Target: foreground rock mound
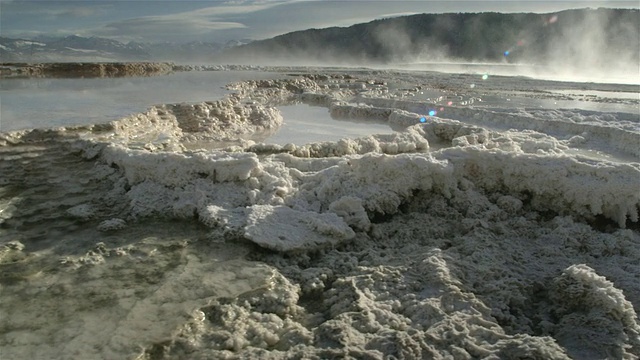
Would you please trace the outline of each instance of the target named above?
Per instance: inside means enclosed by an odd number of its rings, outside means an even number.
[[[638,228],[640,201],[640,164],[630,146],[640,140],[639,120],[629,114],[593,112],[587,124],[563,111],[552,114],[447,105],[432,117],[428,102],[386,97],[383,82],[345,76],[311,76],[233,84],[234,93],[222,100],[190,104],[158,105],[147,111],[108,124],[0,134],[0,196],[0,320],[0,346],[6,358],[68,358],[70,353],[85,358],[178,359],[387,359],[637,359],[640,354],[640,331],[637,316],[640,305],[640,235]],[[294,100],[322,106],[339,118],[362,118],[396,124],[398,133],[293,146],[246,141],[243,137],[276,129],[284,122],[276,106]],[[607,154],[583,151],[585,145]]]

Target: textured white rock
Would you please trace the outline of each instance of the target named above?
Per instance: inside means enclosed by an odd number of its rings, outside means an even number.
[[[365,210],[362,204],[362,200],[359,198],[351,196],[345,196],[333,202],[329,205],[329,209],[344,219],[347,224],[360,231],[368,231],[371,225],[371,223]]]
[[[0,319],[5,319],[0,345],[9,358],[64,358],[74,353],[83,358],[243,358],[480,358],[501,359],[636,358],[639,350],[637,310],[640,305],[640,236],[637,230],[640,169],[637,160],[638,121],[631,115],[573,110],[492,109],[488,107],[455,105],[426,118],[431,102],[390,97],[389,90],[369,91],[372,85],[347,74],[308,74],[309,78],[236,83],[238,93],[220,102],[158,106],[110,125],[2,134],[0,193],[0,262],[2,266]],[[295,100],[331,107],[337,116],[383,120],[406,132],[298,146],[258,144],[237,137],[278,124],[278,115],[269,105]],[[433,78],[468,89],[467,78],[363,70],[358,73],[431,84]],[[181,141],[228,138],[235,146],[223,151],[186,151]],[[112,218],[97,225],[100,233],[77,224],[64,228],[64,219],[89,213]],[[504,79],[497,82],[536,84],[531,79]],[[17,151],[31,141],[36,146],[21,156]],[[240,241],[242,237],[273,251],[265,251]],[[28,168],[29,176],[12,175]],[[78,157],[69,157],[68,144]],[[48,252],[63,260],[46,258]]]
[[[232,153],[216,152],[208,153],[200,152],[189,154],[166,152],[153,153],[140,150],[129,150],[120,146],[109,146],[104,151],[104,158],[108,164],[116,165],[123,169],[130,184],[136,184],[146,180],[154,181],[167,186],[176,186],[197,178],[208,177],[214,182],[226,182],[236,180],[244,180],[248,179],[252,171],[258,167],[258,160],[254,154],[246,153]]]
[[[355,235],[352,229],[340,217],[333,213],[320,214],[309,211],[305,212],[299,211],[283,206],[255,205],[247,209],[247,224],[245,228],[245,237],[259,245],[273,250],[280,251],[309,250],[330,245],[335,245],[345,240],[352,239]]]
[[[90,204],[81,204],[70,208],[66,210],[67,214],[68,214],[74,217],[82,219],[88,219],[92,217],[94,215],[95,211],[92,205]]]
[[[622,291],[616,288],[613,283],[598,274],[591,268],[584,264],[570,266],[564,270],[561,276],[554,279],[551,296],[556,306],[553,310],[555,316],[559,318],[558,322],[557,337],[559,342],[584,349],[576,355],[587,356],[591,352],[600,352],[611,358],[632,358],[640,354],[640,327],[637,314],[632,305],[625,297]],[[598,339],[598,334],[605,330],[609,336],[604,339]]]
[[[111,231],[120,230],[126,227],[127,225],[125,220],[117,218],[113,218],[111,219],[105,220],[100,223],[97,228],[100,231],[104,232]]]

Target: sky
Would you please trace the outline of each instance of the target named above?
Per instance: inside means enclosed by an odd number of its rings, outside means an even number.
[[[339,0],[248,0],[166,1],[161,0],[113,1],[97,0],[63,1],[0,0],[0,36],[31,39],[40,36],[60,36],[77,35],[87,37],[95,36],[108,38],[124,42],[184,42],[199,41],[224,43],[230,40],[250,39],[255,40],[264,39],[298,30],[336,26],[347,26],[382,18],[423,13],[472,12],[494,11],[501,12],[534,12],[543,13],[583,7],[640,8],[640,1],[540,1],[536,0],[522,1],[443,1],[421,0],[405,1]]]

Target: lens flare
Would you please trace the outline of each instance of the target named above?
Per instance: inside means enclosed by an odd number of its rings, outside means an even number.
[[[428,116],[435,116],[437,113],[438,112],[434,110],[430,110],[428,114],[430,115]]]
[[[487,80],[489,76],[487,75],[489,74],[485,74],[482,76],[482,80]]]
[[[421,117],[420,120],[421,123],[425,123],[426,122],[426,118],[425,117]]]
[[[504,56],[509,56],[510,52],[509,50],[508,50],[504,52]]]

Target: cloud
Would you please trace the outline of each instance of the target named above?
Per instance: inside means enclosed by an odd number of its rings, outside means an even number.
[[[98,2],[82,5],[78,1],[66,2],[30,1],[18,1],[0,0],[3,10],[14,15],[21,15],[44,16],[50,19],[55,18],[66,18],[70,17],[75,18],[90,17],[106,13],[112,6],[105,2]]]
[[[229,6],[236,5],[250,5],[273,4],[281,4],[302,1],[308,1],[306,0],[229,0],[222,2],[221,5],[231,5]]]
[[[88,30],[91,35],[131,40],[175,41],[184,38],[190,38],[208,34],[218,30],[245,28],[245,25],[237,22],[213,21],[200,18],[188,18],[164,16],[162,17],[147,17],[132,19],[110,23],[100,28]]]
[[[42,35],[60,35],[79,34],[83,36],[100,36],[126,42],[132,40],[146,42],[174,41],[178,42],[199,40],[208,41],[227,41],[221,34],[231,31],[245,33],[252,31],[249,27],[260,17],[259,12],[298,0],[276,1],[237,1],[227,2],[211,1],[193,2],[125,1],[18,1],[8,2],[2,0],[3,32],[5,36],[32,37]]]
[[[73,7],[65,10],[51,13],[55,16],[66,17],[88,17],[96,15],[105,12],[104,8],[94,6],[90,7],[78,6],[77,7]]]
[[[168,16],[174,16],[189,17],[193,16],[198,17],[211,17],[219,19],[225,16],[234,15],[241,15],[265,10],[273,7],[295,2],[295,1],[268,1],[260,2],[253,1],[249,2],[243,2],[247,5],[220,5],[198,9],[171,15]]]
[[[246,38],[263,39],[298,30],[336,26],[348,26],[377,19],[427,12],[445,12],[493,10],[497,7],[506,11],[520,11],[534,8],[539,11],[552,7],[578,6],[586,1],[567,2],[531,1],[510,2],[488,1],[378,1],[374,2],[354,0],[349,1],[267,0],[161,1],[114,1],[106,0],[62,1],[14,1],[0,0],[2,7],[2,31],[5,37],[30,34],[46,35],[67,33],[88,36],[101,36],[123,41],[133,40],[146,42],[177,41],[223,41]]]
[[[243,22],[230,19],[242,18],[246,15],[261,11],[287,3],[282,1],[259,2],[261,3],[243,1],[241,5],[238,1],[228,5],[223,4],[170,14],[164,15],[138,17],[124,20],[110,22],[99,28],[88,29],[84,32],[92,35],[115,38],[120,40],[157,41],[179,41],[185,39],[190,39],[194,40],[199,37],[210,35],[210,40],[214,40],[214,33],[223,30],[244,29],[248,28]]]
[[[422,14],[419,12],[397,12],[399,13],[394,13],[384,14],[376,16],[376,19],[381,19],[398,17],[414,15],[418,14]]]

